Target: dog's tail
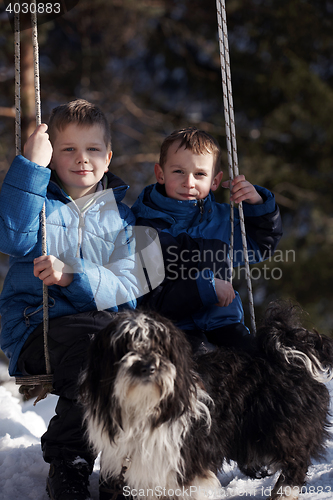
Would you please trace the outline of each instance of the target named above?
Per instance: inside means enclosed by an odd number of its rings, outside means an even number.
[[[302,311],[300,307],[291,303],[282,301],[278,301],[270,303],[257,333],[258,347],[263,350],[270,359],[274,362],[285,361],[289,364],[304,366],[317,382],[325,383],[333,378],[333,339],[321,335],[316,331],[310,331],[303,327],[301,321]]]

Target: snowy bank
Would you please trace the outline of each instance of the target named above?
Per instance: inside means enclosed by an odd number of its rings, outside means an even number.
[[[48,500],[49,498],[45,490],[45,483],[49,465],[43,461],[40,445],[40,436],[45,432],[48,421],[52,417],[57,399],[55,396],[49,396],[34,407],[32,402],[22,403],[19,398],[17,390],[12,381],[7,380],[4,386],[0,386],[0,500]],[[276,477],[270,477],[260,480],[252,480],[247,478],[234,466],[226,465],[223,473],[220,474],[222,498],[237,500],[248,498],[255,500],[262,500],[268,498]],[[327,444],[327,454],[326,461],[315,463],[309,470],[307,483],[299,500],[330,500],[333,496],[333,433],[332,438]],[[91,479],[90,491],[93,500],[98,500],[98,484],[99,462],[97,459]],[[333,394],[333,383],[330,383],[330,389]]]

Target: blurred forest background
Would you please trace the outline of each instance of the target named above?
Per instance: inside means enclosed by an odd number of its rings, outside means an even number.
[[[333,0],[226,0],[233,90],[240,170],[252,183],[263,185],[274,192],[283,216],[284,234],[276,258],[257,266],[253,279],[256,312],[258,319],[269,301],[276,298],[293,298],[309,313],[309,324],[330,335],[333,328],[333,168]],[[41,93],[43,121],[47,121],[51,109],[58,104],[80,97],[90,100],[102,107],[111,123],[114,155],[110,169],[131,185],[126,201],[130,206],[145,185],[154,182],[153,169],[162,139],[176,128],[191,125],[204,129],[216,137],[225,151],[225,135],[215,0],[80,0],[60,2],[69,12],[39,25]],[[14,47],[13,32],[3,2],[0,7],[0,183],[14,156]],[[32,86],[31,34],[27,28],[22,34],[22,103],[24,138],[33,131],[35,125]],[[242,294],[246,308],[247,302],[244,279],[234,285]],[[2,255],[0,270],[3,280],[9,259]],[[217,193],[218,201],[228,201],[228,193],[221,188]],[[224,154],[224,172],[227,180],[227,158]]]

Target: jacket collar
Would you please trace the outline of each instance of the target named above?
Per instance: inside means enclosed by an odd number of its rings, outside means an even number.
[[[203,200],[176,200],[166,196],[164,186],[157,183],[145,188],[132,208],[134,215],[145,218],[162,218],[171,222],[178,220],[192,220],[195,215],[200,213],[200,201],[204,212],[208,211],[211,207],[214,197],[212,192]]]
[[[103,185],[104,189],[113,189],[114,195],[117,202],[122,201],[129,187],[124,181],[114,174],[108,171],[103,177],[101,181]],[[73,201],[71,198],[64,190],[59,179],[54,171],[52,171],[51,176],[49,188],[54,192],[60,194],[69,202]]]

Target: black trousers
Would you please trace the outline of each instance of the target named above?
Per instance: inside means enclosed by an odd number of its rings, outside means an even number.
[[[51,319],[49,323],[48,341],[51,367],[53,375],[53,393],[60,396],[56,407],[56,416],[51,419],[47,430],[41,439],[44,460],[50,463],[55,459],[61,459],[70,460],[78,456],[85,459],[92,466],[95,457],[85,437],[85,429],[83,423],[83,411],[78,401],[78,377],[85,364],[91,337],[93,335],[108,325],[115,313],[104,311],[91,311],[83,313]],[[43,325],[39,325],[27,340],[19,356],[18,367],[23,374],[42,374],[46,373],[43,342]]]
[[[212,330],[184,330],[185,333],[191,345],[194,354],[199,354],[211,349],[215,346],[244,350],[250,353],[254,352],[256,348],[255,342],[255,338],[242,323],[236,323],[228,325]]]

